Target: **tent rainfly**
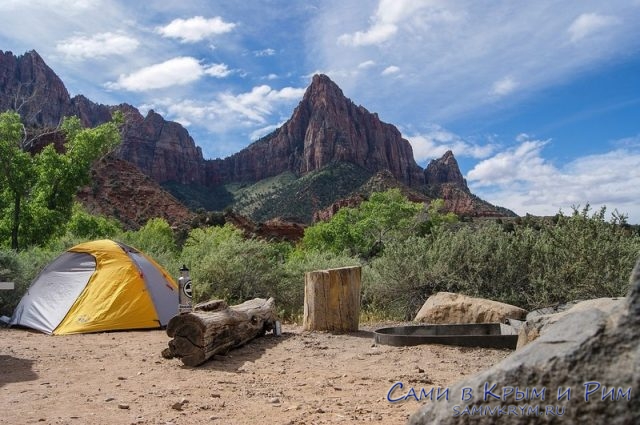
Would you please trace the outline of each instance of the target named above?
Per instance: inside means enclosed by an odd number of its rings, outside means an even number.
[[[169,320],[178,313],[178,287],[167,272],[152,259],[134,248],[109,240],[98,240],[74,246],[50,263],[32,283],[15,310],[9,324],[28,327],[47,333],[57,335],[131,329],[155,328],[166,326]]]

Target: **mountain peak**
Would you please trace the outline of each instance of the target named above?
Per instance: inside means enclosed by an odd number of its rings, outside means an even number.
[[[337,86],[327,75],[323,74],[314,74],[312,78],[312,81],[310,87],[312,87],[321,84],[332,84],[336,86],[337,88]]]
[[[411,145],[401,135],[395,126],[381,121],[376,114],[371,113],[361,106],[356,105],[344,95],[339,86],[324,74],[316,74],[292,117],[286,125],[290,128],[298,129],[294,132],[303,136],[303,156],[298,173],[303,174],[320,169],[334,162],[350,162],[374,173],[383,170],[388,170],[398,179],[410,186],[417,186],[423,184],[423,177],[420,169],[415,162]]]
[[[463,211],[457,206],[473,206],[468,189],[452,152],[448,151],[424,170],[415,163],[411,145],[392,124],[382,122],[377,115],[354,103],[344,95],[343,90],[325,74],[316,74],[290,119],[278,129],[237,153],[225,159],[205,160],[186,129],[178,123],[165,120],[152,109],[144,116],[131,105],[108,106],[96,104],[80,94],[71,99],[63,83],[36,51],[32,50],[18,57],[10,52],[0,52],[0,110],[17,110],[27,126],[56,128],[63,116],[78,115],[85,126],[94,126],[109,120],[114,110],[124,111],[127,123],[123,126],[123,140],[117,156],[132,163],[157,182],[213,188],[228,183],[253,183],[285,173],[293,173],[298,177],[320,175],[329,168],[344,165],[354,171],[351,175],[336,173],[336,180],[341,178],[354,185],[354,177],[377,175],[385,181],[395,179],[411,189],[425,190],[429,184],[448,191],[442,198],[464,199],[451,209]],[[315,208],[322,207],[325,198],[306,190],[296,194],[296,202],[310,202]],[[335,188],[341,182],[335,181],[322,186]]]
[[[2,87],[2,95],[0,99],[0,110],[14,110],[20,113],[25,124],[36,126],[53,128],[57,126],[63,117],[70,114],[70,96],[62,81],[45,62],[34,49],[20,56],[16,56],[11,52],[0,52],[0,87]]]
[[[468,192],[468,188],[466,182],[461,173],[457,160],[456,160],[452,151],[448,149],[443,156],[438,159],[431,160],[424,172],[425,176],[425,183],[428,185],[438,185],[446,183],[452,184]]]
[[[325,74],[315,74],[312,78],[311,83],[307,89],[307,92],[326,91],[332,91],[344,96],[342,91],[338,85]]]
[[[27,57],[31,58],[34,62],[40,62],[44,64],[45,64],[45,61],[35,49],[33,49],[31,50],[26,52],[23,56],[23,57]]]
[[[332,107],[333,108],[345,108],[347,103],[350,102],[344,95],[340,87],[327,76],[323,74],[315,74],[312,79],[311,83],[306,90],[300,105],[304,105],[307,109]]]

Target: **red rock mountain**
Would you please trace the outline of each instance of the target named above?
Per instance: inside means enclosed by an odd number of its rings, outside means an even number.
[[[0,52],[0,111],[14,110],[20,113],[27,125],[43,127],[54,127],[58,125],[62,117],[74,112],[74,105],[63,83],[55,73],[47,66],[39,55],[34,51],[27,52],[25,55],[16,57],[10,52]]]
[[[82,95],[71,98],[62,81],[34,50],[17,57],[10,52],[0,52],[0,110],[13,109],[19,111],[28,126],[56,127],[65,115],[78,115],[86,126],[94,126],[109,120],[114,109],[122,110],[128,120],[118,156],[137,165],[139,169],[160,183],[172,181],[184,184],[196,183],[209,186],[230,182],[254,182],[289,171],[301,176],[336,162],[351,162],[373,173],[387,169],[399,180],[411,187],[424,185],[425,179],[422,170],[415,162],[411,146],[401,135],[395,126],[383,122],[374,114],[345,97],[341,89],[325,75],[315,75],[291,118],[279,129],[230,157],[220,160],[204,160],[201,152],[185,128],[178,123],[167,121],[152,110],[144,118],[135,107],[125,104],[111,107],[94,103]],[[441,180],[449,176],[445,170],[449,162],[442,162],[436,177]]]
[[[352,163],[374,175],[384,171],[389,173],[403,185],[410,188],[426,190],[430,197],[440,196],[456,212],[471,215],[505,215],[505,211],[484,203],[481,208],[476,204],[482,201],[471,194],[463,178],[452,152],[447,152],[442,158],[432,161],[425,171],[415,163],[411,146],[395,126],[381,121],[378,116],[345,97],[341,89],[325,75],[316,75],[289,120],[277,130],[226,159],[205,160],[200,149],[183,126],[177,123],[168,121],[152,110],[145,117],[131,105],[108,106],[97,104],[81,95],[71,98],[63,83],[34,50],[19,56],[0,51],[0,110],[14,109],[21,114],[26,125],[33,128],[55,128],[64,116],[77,114],[85,125],[94,126],[109,120],[116,109],[124,112],[126,119],[122,143],[116,156],[136,165],[140,171],[158,183],[176,183],[211,188],[232,182],[252,183],[289,171],[301,177],[336,163]]]
[[[437,159],[431,160],[424,172],[426,185],[438,185],[448,183],[464,188],[468,189],[466,182],[461,173],[456,159],[455,158],[452,151],[448,150],[441,158]]]
[[[220,169],[225,173],[224,181],[257,181],[289,171],[301,176],[336,162],[351,162],[373,173],[387,169],[399,180],[410,186],[417,186],[424,183],[422,171],[415,162],[411,146],[394,126],[380,121],[377,115],[354,103],[343,95],[342,90],[325,75],[315,75],[302,100],[295,109],[291,118],[279,129],[239,152],[221,161]]]
[[[95,103],[81,95],[71,98],[62,81],[35,51],[28,52],[21,56],[15,56],[10,52],[0,52],[0,111],[14,110],[20,113],[27,127],[48,128],[56,128],[65,116],[72,115],[78,116],[85,126],[95,126],[110,120],[112,112],[117,109],[123,111],[127,120],[123,136],[123,142],[118,153],[120,158],[130,161],[146,174],[158,182],[174,181],[184,184],[196,183],[205,184],[206,179],[204,162],[200,148],[196,146],[186,129],[177,123],[164,120],[161,116],[151,110],[145,118],[132,105],[107,106]]]
[[[159,184],[151,178],[140,172],[138,167],[127,161],[109,156],[100,160],[92,167],[91,176],[92,182],[90,186],[82,188],[77,196],[89,212],[117,218],[127,229],[136,229],[146,224],[149,219],[158,217],[163,218],[169,223],[176,228],[189,226],[195,215],[170,194],[161,188]]]

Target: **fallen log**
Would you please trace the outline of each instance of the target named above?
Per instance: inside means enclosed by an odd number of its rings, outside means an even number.
[[[243,345],[252,339],[263,335],[267,331],[275,329],[275,323],[277,319],[275,308],[275,302],[273,298],[265,299],[256,298],[230,307],[223,300],[213,300],[195,306],[193,311],[189,313],[183,313],[173,317],[168,323],[166,330],[168,336],[173,338],[162,352],[162,356],[166,358],[179,357],[186,366],[198,366],[216,354],[223,354],[232,349]]]

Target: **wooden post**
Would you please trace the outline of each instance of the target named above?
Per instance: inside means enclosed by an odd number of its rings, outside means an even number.
[[[304,313],[303,322],[304,330],[317,330],[343,332],[358,331],[360,308],[361,274],[361,266],[306,272],[305,277]]]

